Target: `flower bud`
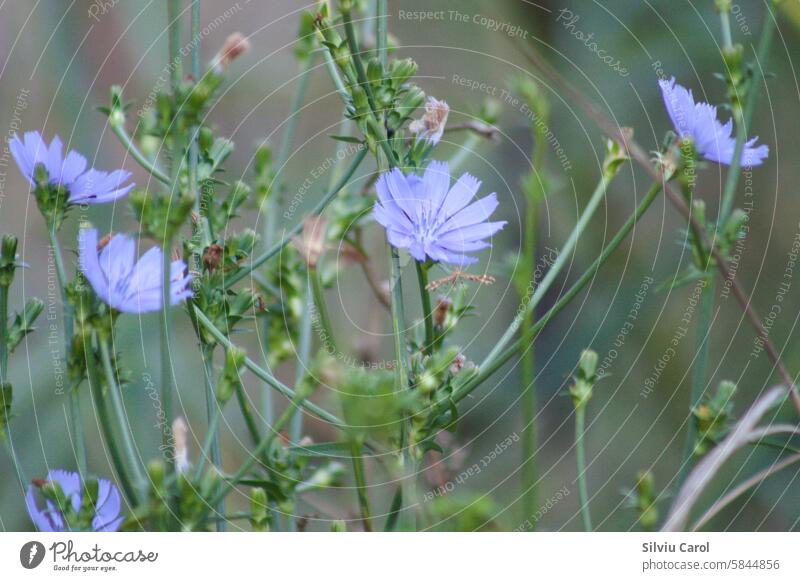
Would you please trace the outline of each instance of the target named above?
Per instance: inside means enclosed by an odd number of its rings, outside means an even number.
[[[213,273],[221,263],[223,259],[224,247],[216,242],[204,249],[202,258],[204,267],[209,273]]]
[[[16,254],[18,241],[17,237],[10,234],[7,234],[2,237],[2,241],[0,251],[0,286],[6,287],[10,286],[13,281],[16,264]]]

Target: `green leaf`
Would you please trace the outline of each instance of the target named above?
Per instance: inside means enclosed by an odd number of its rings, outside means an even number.
[[[330,135],[328,136],[335,140],[347,143],[359,144],[363,144],[362,140],[356,137],[343,135]]]
[[[316,458],[320,457],[339,458],[349,458],[351,454],[349,442],[328,442],[326,443],[312,444],[305,446],[290,446],[287,451],[293,455],[301,457],[309,457]]]

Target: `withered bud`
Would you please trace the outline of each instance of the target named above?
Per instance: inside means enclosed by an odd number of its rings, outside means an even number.
[[[202,259],[204,267],[208,272],[214,272],[222,261],[224,250],[223,246],[217,243],[216,242],[204,249]]]
[[[326,248],[326,242],[327,220],[319,215],[311,215],[304,220],[302,234],[293,239],[292,244],[300,253],[307,266],[315,269],[322,254]]]
[[[433,315],[434,324],[439,328],[443,327],[452,304],[451,300],[445,296],[442,295],[437,298],[436,306]]]
[[[251,46],[250,42],[245,36],[238,32],[236,32],[227,37],[222,47],[213,60],[213,68],[219,72],[223,72],[229,67],[232,62],[250,50]]]
[[[175,461],[175,469],[179,474],[187,471],[190,465],[189,458],[187,438],[188,431],[188,427],[183,417],[179,416],[172,422],[172,430],[174,439]]]
[[[35,477],[31,479],[31,483],[34,487],[38,488],[42,488],[46,485],[48,481],[46,479],[38,477]]]
[[[425,104],[425,112],[421,118],[413,121],[409,126],[409,131],[432,144],[435,145],[439,142],[444,132],[449,112],[449,107],[446,102],[429,96]]]
[[[450,365],[450,369],[451,373],[455,374],[462,370],[466,362],[466,358],[462,353],[458,353]]]

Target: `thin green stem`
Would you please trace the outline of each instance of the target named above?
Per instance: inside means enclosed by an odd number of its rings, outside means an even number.
[[[368,532],[372,532],[370,503],[367,489],[367,485],[362,452],[362,444],[354,439],[351,442],[351,454],[358,501],[361,513],[364,531]]]
[[[693,412],[700,403],[706,388],[706,374],[708,354],[710,342],[711,323],[714,300],[714,277],[708,276],[701,293],[696,333],[695,360],[692,371],[692,386],[690,400],[690,411],[679,479],[678,489],[688,474],[693,464],[694,452],[697,434],[697,428]]]
[[[585,453],[584,441],[585,425],[585,405],[578,405],[575,411],[575,438],[578,484],[582,519],[585,531],[589,532],[593,531],[586,480]]]
[[[604,169],[603,174],[597,186],[569,237],[560,251],[556,259],[531,296],[523,297],[523,304],[509,327],[484,360],[479,367],[483,368],[491,365],[516,334],[524,319],[530,316],[563,268],[573,260],[572,253],[579,240],[589,223],[601,201],[605,198],[608,186],[619,170],[621,164],[609,164]]]
[[[265,252],[244,265],[233,275],[224,281],[224,287],[230,287],[247,276],[254,270],[258,268],[268,260],[279,253],[303,228],[302,220],[282,235],[281,240],[277,242]],[[315,215],[320,214],[335,197],[349,182],[358,167],[369,152],[365,147],[358,152],[347,170],[330,191],[326,193],[308,215]]]
[[[293,399],[297,396],[294,391],[282,383],[270,373],[260,367],[247,356],[242,364],[261,380],[267,382],[274,389],[288,398]],[[227,349],[234,348],[233,344],[197,307],[193,307],[198,321],[212,336],[218,342]],[[303,398],[301,406],[324,421],[328,422],[337,427],[343,428],[347,425],[336,416]]]
[[[283,186],[286,167],[295,138],[300,109],[304,100],[315,59],[313,56],[298,62],[300,74],[296,91],[293,97],[276,163],[280,178],[275,180],[272,186],[270,195],[262,206],[260,219],[263,225],[262,242],[267,249],[274,243],[279,211],[283,205]],[[261,393],[261,414],[268,426],[273,422],[274,409],[272,395],[272,391],[267,384],[262,384]],[[264,317],[261,328],[264,362],[267,366],[270,325],[269,317]]]
[[[775,19],[768,8],[764,15],[764,20],[756,53],[758,72],[754,74],[747,86],[746,100],[743,110],[734,105],[734,119],[737,125],[736,143],[732,160],[727,175],[718,220],[720,224],[724,224],[728,219],[735,203],[736,191],[740,174],[742,154],[747,137],[747,130],[751,123],[759,95],[757,84],[764,82],[764,71],[768,62],[770,49],[775,29]],[[737,116],[736,111],[741,111],[741,115]]]
[[[309,280],[306,285],[305,302],[305,308],[300,323],[298,351],[294,385],[297,386],[305,377],[310,359],[312,339],[311,308],[309,308],[313,300],[313,292],[311,283]],[[293,419],[290,425],[290,438],[292,442],[297,442],[301,439],[303,431],[303,414],[297,414]]]
[[[160,319],[161,355],[161,389],[162,405],[167,424],[171,426],[173,419],[173,367],[171,353],[171,300],[170,296],[171,278],[171,259],[170,254],[171,242],[169,238],[162,249],[162,311]],[[162,445],[169,472],[174,471],[174,443],[170,430],[162,430]]]
[[[434,332],[432,310],[430,294],[427,289],[429,264],[415,261],[422,307],[422,314],[424,322],[425,334],[425,338],[423,346],[423,351],[434,350],[436,342]]]
[[[633,213],[604,249],[602,253],[559,300],[541,317],[536,321],[531,330],[534,337],[562,310],[566,307],[593,278],[597,272],[618,247],[653,202],[663,186],[663,181],[657,181],[652,187]],[[454,401],[458,402],[467,396],[504,364],[517,354],[521,349],[529,346],[519,339],[485,366],[481,364],[479,373],[461,386],[457,387],[452,397]]]
[[[337,348],[332,326],[327,307],[324,295],[324,291],[317,268],[315,267],[308,267],[308,275],[312,291],[314,303],[316,305],[320,323],[324,337],[321,338],[325,348],[328,353],[336,352]]]
[[[146,494],[148,479],[140,461],[134,440],[131,426],[126,413],[121,391],[116,377],[111,358],[111,353],[108,340],[98,336],[98,340],[102,364],[110,397],[111,407],[117,424],[122,435],[122,444],[128,467],[134,476],[134,485],[142,498]]]
[[[73,313],[67,297],[66,290],[68,282],[61,249],[54,224],[48,224],[47,228],[58,280],[63,308],[64,326],[64,339],[65,359],[69,360],[73,333]],[[88,465],[85,440],[85,434],[80,407],[78,385],[70,382],[69,391],[69,418],[75,438],[76,454],[78,468],[82,481],[86,477],[88,470]]]
[[[212,464],[217,470],[221,470],[222,465],[219,429],[219,422],[222,412],[221,407],[216,397],[213,365],[214,345],[204,345],[202,349],[202,355],[204,362],[204,376],[208,430],[201,454],[198,460],[198,470],[194,477],[197,482],[200,478],[206,458],[210,456]],[[217,532],[225,531],[225,522],[220,520],[217,524]],[[221,514],[225,511],[224,501],[214,509]]]
[[[112,132],[115,134],[127,151],[139,165],[160,182],[166,185],[170,185],[170,178],[143,154],[137,147],[122,125],[112,122],[110,125]]]
[[[96,333],[93,333],[94,341],[90,340],[89,345],[85,345],[87,377],[91,394],[94,401],[103,437],[116,473],[125,495],[132,505],[137,505],[139,501],[136,489],[131,482],[128,472],[117,444],[108,407],[108,402],[103,393],[96,366],[96,354],[92,343],[97,342]]]

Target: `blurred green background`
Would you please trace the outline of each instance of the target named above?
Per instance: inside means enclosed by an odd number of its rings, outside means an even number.
[[[530,131],[524,110],[514,103],[513,79],[531,68],[517,48],[523,44],[535,49],[619,124],[632,127],[644,148],[656,150],[670,126],[657,88],[655,62],[709,103],[725,102],[725,84],[714,76],[722,70],[719,19],[710,0],[576,1],[566,5],[548,1],[390,1],[390,28],[400,54],[419,62],[419,86],[451,105],[450,124],[471,119],[491,92],[502,107],[498,144],[480,143],[461,166],[483,180],[482,193],[498,192],[502,217],[510,222],[480,264],[498,278],[493,286],[472,289],[480,316],[463,323],[458,335],[469,359],[478,360],[492,347],[516,311],[518,300],[509,279],[521,245],[522,178],[529,169]],[[588,479],[595,525],[604,531],[636,528],[636,515],[623,498],[638,469],[652,469],[665,513],[678,471],[688,410],[691,362],[695,353],[694,323],[646,398],[642,391],[690,305],[691,286],[660,292],[655,288],[684,268],[690,259],[682,244],[684,220],[660,197],[629,239],[578,300],[551,323],[536,343],[541,518],[536,527],[546,530],[580,530],[570,400],[562,395],[581,350],[588,347],[613,360],[588,409]],[[106,104],[109,86],[119,83],[139,107],[164,73],[167,52],[164,2],[46,0],[0,4],[0,126],[4,133],[39,129],[48,139],[57,133],[101,168],[127,167],[142,186],[147,177],[124,152],[95,107]],[[66,397],[57,393],[60,306],[43,222],[5,147],[0,168],[0,231],[18,235],[23,260],[31,267],[18,273],[10,308],[19,308],[30,295],[42,298],[47,305],[37,329],[12,357],[10,376],[15,388],[13,436],[28,475],[44,475],[48,468],[74,468],[74,457],[66,428]],[[784,2],[762,93],[752,132],[771,147],[768,163],[752,172],[750,196],[740,180],[738,205],[751,204],[750,233],[737,275],[763,317],[774,306],[794,239],[800,231],[800,201],[797,194],[800,120],[796,71],[800,9],[797,2]],[[212,113],[213,122],[238,145],[228,167],[232,178],[249,170],[257,143],[279,143],[298,75],[292,51],[303,1],[203,0],[203,60],[208,62],[229,34],[238,30],[250,38],[254,49],[233,66],[230,86]],[[605,145],[601,133],[579,109],[540,79],[552,107],[550,129],[564,151],[562,158],[550,147],[546,155],[547,177],[552,187],[541,212],[539,247],[560,248],[598,179]],[[521,435],[519,368],[509,364],[464,403],[461,424],[450,447],[459,452],[447,461],[451,481],[509,437]],[[525,521],[518,501],[520,443],[513,443],[481,470],[455,485],[446,502],[472,508],[449,520],[430,519],[444,529],[477,527],[516,529]],[[754,336],[733,299],[717,295],[708,377],[711,386],[726,378],[739,382],[735,410],[739,413],[776,380],[766,355],[751,356]],[[156,456],[159,436],[146,383],[158,377],[156,314],[119,321],[117,343],[132,374],[125,396],[143,456]],[[337,146],[324,135],[337,132],[341,109],[323,67],[314,70],[292,155],[285,169],[288,199]],[[799,469],[790,468],[762,484],[715,520],[712,528],[732,530],[797,530],[800,526]],[[334,321],[352,352],[390,353],[389,319],[376,305],[358,269],[349,272],[328,295]],[[581,274],[650,186],[646,174],[628,165],[621,172],[564,274],[544,302],[548,305]],[[188,318],[176,313],[176,360],[181,408],[193,430],[192,454],[206,431],[201,365]],[[800,286],[792,282],[770,334],[791,371],[800,366],[796,335]],[[30,529],[20,489],[5,455],[0,456],[0,530]],[[768,2],[742,0],[736,4],[732,29],[750,61]],[[353,517],[354,492],[316,493],[300,511],[312,517],[309,529],[328,527],[314,518]],[[774,461],[779,451],[746,449],[723,472],[707,498]],[[233,469],[242,458],[247,439],[240,415],[231,408],[223,432],[225,466]],[[95,474],[112,477],[88,396],[81,402],[90,435],[90,465]],[[134,228],[127,204],[91,208],[87,216],[104,230]],[[714,216],[725,176],[725,169],[710,165],[700,176],[697,192]],[[624,346],[613,345],[646,277],[653,279]],[[626,70],[623,76],[576,37],[576,29],[588,35]],[[392,491],[372,465],[373,494],[382,512]],[[439,147],[434,157],[445,160],[458,152],[465,135],[453,132]],[[317,441],[332,440],[336,434],[308,417],[308,433]],[[442,481],[438,465],[421,476],[422,495]],[[61,232],[62,243],[74,256],[75,215]],[[442,11],[442,19],[419,21],[406,12]],[[413,279],[408,278],[409,316],[418,314]],[[256,335],[236,339],[257,354]],[[318,400],[335,410],[336,399],[319,392]],[[580,17],[566,28],[562,8]],[[303,202],[308,208],[321,192],[316,186]],[[290,383],[294,372],[289,364],[278,375]],[[258,384],[248,375],[248,390],[257,400]],[[384,256],[380,236],[374,235],[376,255]],[[253,214],[239,222],[258,228]],[[485,18],[510,25],[493,28]]]

